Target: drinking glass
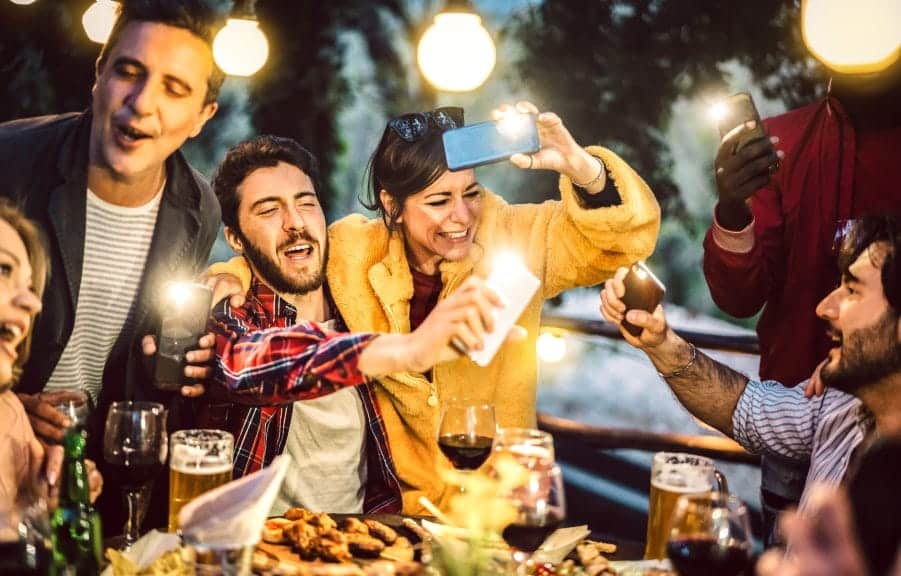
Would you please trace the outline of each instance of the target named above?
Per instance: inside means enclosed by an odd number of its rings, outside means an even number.
[[[0,574],[14,574],[22,576],[47,574],[51,569],[52,555],[50,531],[46,501],[43,497],[33,494],[20,495],[19,499],[7,507],[0,508]]]
[[[107,415],[104,436],[104,459],[114,469],[114,476],[122,482],[128,513],[124,536],[124,548],[130,547],[137,541],[144,510],[144,492],[165,462],[167,455],[166,412],[161,403],[126,401],[112,403]]]
[[[43,393],[41,394],[40,399],[54,406],[54,408],[66,416],[71,420],[74,427],[82,431],[86,431],[89,417],[92,412],[94,407],[93,402],[89,394],[80,389],[72,388],[74,389],[61,389]]]
[[[666,543],[669,532],[670,523],[677,500],[681,495],[706,493],[713,489],[715,481],[715,468],[712,460],[705,457],[682,453],[659,452],[654,455],[651,473],[651,485],[649,499],[649,509],[646,539],[645,559],[664,559],[666,554]]]
[[[234,440],[232,434],[221,430],[205,429],[193,429],[174,432],[170,438],[171,447],[168,530],[173,533],[179,528],[178,515],[183,506],[201,494],[231,481],[233,464]]]
[[[751,533],[748,513],[743,503],[737,497],[717,492],[711,492],[702,494],[686,495],[679,497],[673,517],[667,548],[667,555],[680,576],[699,576],[713,574],[720,576],[737,576],[749,569],[751,554]]]
[[[496,436],[493,450],[495,455],[508,454],[514,458],[517,462],[529,469],[549,467],[553,465],[555,460],[553,438],[549,433],[535,429],[527,428],[511,428],[500,428]]]
[[[457,470],[476,470],[489,458],[496,429],[494,404],[457,399],[453,399],[445,404],[440,424],[438,444],[442,452]]]
[[[515,519],[502,532],[503,539],[512,548],[518,574],[523,575],[528,574],[528,562],[532,555],[542,544],[551,532],[557,529],[565,518],[565,504],[562,472],[556,464],[547,467],[523,468],[514,487],[509,488],[504,497],[512,506],[515,513]]]

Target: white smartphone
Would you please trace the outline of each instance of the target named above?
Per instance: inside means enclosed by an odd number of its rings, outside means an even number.
[[[486,335],[483,350],[469,352],[469,357],[477,364],[483,367],[490,363],[512,327],[520,316],[540,286],[540,280],[528,270],[520,258],[512,254],[501,254],[494,260],[492,270],[485,283],[498,293],[505,302],[506,306],[496,311],[494,330]]]

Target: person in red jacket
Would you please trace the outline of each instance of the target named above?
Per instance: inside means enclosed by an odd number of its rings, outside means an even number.
[[[763,310],[757,325],[760,349],[760,377],[793,385],[807,379],[825,357],[830,344],[824,325],[814,315],[815,306],[839,279],[834,249],[846,223],[865,214],[901,213],[901,58],[877,74],[862,75],[834,73],[824,99],[762,122],[770,138],[761,137],[735,151],[735,143],[754,127],[751,122],[726,135],[720,145],[714,162],[718,195],[713,222],[704,239],[704,274],[714,300],[721,309],[735,317],[749,317]],[[792,470],[766,459],[763,464],[762,498],[766,520],[768,510],[781,509],[796,499],[807,471]]]

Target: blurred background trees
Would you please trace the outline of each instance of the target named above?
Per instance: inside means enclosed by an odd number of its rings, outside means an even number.
[[[710,220],[713,195],[711,166],[716,144],[716,132],[703,113],[706,101],[730,91],[751,89],[764,116],[813,100],[825,85],[820,70],[808,56],[800,38],[797,4],[776,0],[737,3],[712,0],[623,0],[572,2],[565,0],[482,0],[474,3],[498,42],[498,66],[489,82],[475,94],[437,94],[424,84],[415,66],[415,41],[443,3],[439,0],[258,0],[256,11],[272,47],[268,64],[250,80],[228,79],[216,118],[185,150],[193,164],[209,176],[229,146],[252,134],[268,132],[294,137],[319,155],[326,182],[325,194],[331,219],[358,209],[366,160],[381,134],[386,116],[445,103],[465,105],[469,122],[483,120],[498,103],[524,98],[559,113],[580,143],[602,143],[622,155],[651,185],[664,207],[664,227],[654,259],[669,288],[668,299],[703,311],[714,311],[698,271],[701,237]],[[0,120],[88,108],[98,46],[87,41],[81,28],[80,16],[92,0],[40,0],[27,7],[0,0],[0,81],[7,89],[0,94]],[[512,201],[541,201],[557,194],[553,175],[523,174],[506,166],[485,167],[480,178]],[[227,0],[211,0],[226,13],[231,3]],[[227,253],[220,246],[214,258]]]

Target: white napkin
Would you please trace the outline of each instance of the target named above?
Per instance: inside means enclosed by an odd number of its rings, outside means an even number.
[[[289,461],[287,455],[280,455],[267,468],[226,484],[202,495],[183,507],[179,515],[179,524],[186,543],[214,548],[234,548],[255,545],[259,540],[270,509],[278,493],[287,470]]]

